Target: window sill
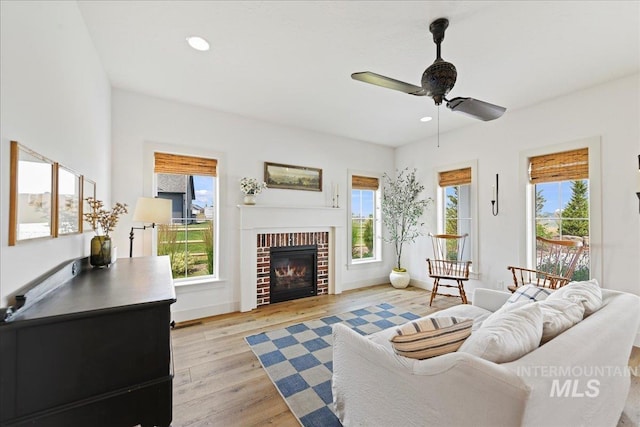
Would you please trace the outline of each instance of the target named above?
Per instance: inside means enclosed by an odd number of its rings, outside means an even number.
[[[482,275],[478,272],[469,271],[469,278],[475,280],[479,280],[481,276]]]
[[[348,270],[349,269],[358,269],[365,268],[374,264],[381,264],[383,260],[377,259],[370,259],[372,260],[353,262],[353,261],[347,265]]]
[[[203,285],[209,285],[218,284],[226,282],[224,279],[213,277],[209,277],[205,278],[180,279],[174,279],[174,287],[177,288],[185,287],[185,288],[194,286]]]

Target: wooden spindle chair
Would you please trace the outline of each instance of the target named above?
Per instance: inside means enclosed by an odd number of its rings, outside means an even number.
[[[552,240],[541,237],[537,237],[536,252],[536,269],[530,269],[522,267],[509,266],[508,269],[512,272],[513,284],[507,288],[513,293],[518,287],[528,284],[532,284],[536,286],[554,289],[564,286],[571,281],[576,266],[584,248],[582,241],[572,240]]]
[[[464,289],[464,282],[468,280],[471,261],[464,261],[463,259],[466,240],[468,234],[461,235],[441,234],[436,235],[429,233],[432,240],[434,259],[427,258],[427,263],[429,276],[434,279],[430,301],[430,307],[436,295],[447,296],[456,296],[458,295],[442,294],[438,293],[439,286],[457,288],[463,304],[468,304],[467,299]],[[440,283],[442,279],[455,281],[456,285]]]

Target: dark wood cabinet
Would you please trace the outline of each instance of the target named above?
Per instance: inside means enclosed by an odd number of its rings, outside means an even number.
[[[136,426],[169,426],[172,418],[172,379],[170,337],[170,305],[176,300],[168,257],[145,257],[119,260],[109,268],[94,269],[86,265],[86,260],[76,260],[54,272],[40,284],[35,284],[25,296],[17,299],[22,306],[0,323],[0,426]]]

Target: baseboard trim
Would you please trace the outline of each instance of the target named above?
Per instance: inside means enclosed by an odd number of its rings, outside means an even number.
[[[365,287],[385,284],[389,284],[389,278],[390,277],[386,276],[381,277],[352,282],[342,283],[342,292],[349,290],[357,289]]]
[[[410,285],[419,288],[431,291],[433,286],[432,282],[428,282],[421,280],[411,278]]]
[[[241,311],[239,302],[231,302],[227,303],[177,311],[172,311],[171,314],[172,320],[178,323],[191,321],[228,313],[237,312]]]

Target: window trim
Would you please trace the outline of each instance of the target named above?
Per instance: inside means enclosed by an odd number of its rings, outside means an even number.
[[[437,226],[438,233],[445,233],[444,217],[445,197],[444,187],[440,187],[439,182],[439,173],[469,168],[471,169],[470,198],[471,229],[473,234],[471,240],[471,261],[470,278],[479,279],[481,270],[479,252],[479,241],[480,235],[478,227],[478,159],[474,159],[434,168],[435,175],[434,180],[436,188],[435,192],[436,196]]]
[[[221,262],[221,254],[220,250],[222,243],[235,236],[228,236],[227,230],[220,227],[222,221],[220,205],[223,200],[220,193],[225,188],[226,182],[223,165],[224,165],[224,153],[212,151],[196,147],[173,144],[159,143],[145,141],[143,147],[143,188],[142,197],[156,197],[157,182],[155,168],[155,152],[170,154],[207,158],[217,160],[216,173],[216,181],[217,185],[215,202],[214,221],[217,231],[214,235],[214,258],[214,270],[216,274],[212,275],[173,279],[176,286],[200,285],[204,283],[217,283],[225,280],[224,277],[227,272],[220,269],[225,263]],[[151,253],[157,254],[157,231],[154,227],[152,232]]]
[[[525,265],[531,268],[535,252],[535,232],[531,232],[535,227],[535,184],[529,183],[529,164],[530,158],[534,157],[584,148],[588,148],[589,166],[589,217],[590,225],[589,242],[590,276],[601,282],[603,276],[602,249],[602,197],[601,152],[601,136],[591,137],[542,147],[521,152],[520,157],[519,188],[525,190],[518,192],[520,198],[519,207],[519,215],[526,220],[518,221],[519,227],[519,235],[526,237],[518,241],[518,256],[520,265]]]
[[[376,263],[380,263],[383,261],[382,256],[382,245],[383,247],[382,237],[381,208],[382,186],[382,174],[373,172],[369,172],[357,170],[348,170],[347,195],[346,211],[347,213],[347,237],[346,241],[347,247],[347,268],[357,268]],[[370,177],[378,179],[379,186],[376,192],[374,222],[375,256],[371,258],[361,259],[352,259],[352,252],[351,238],[352,234],[352,196],[352,176]]]

